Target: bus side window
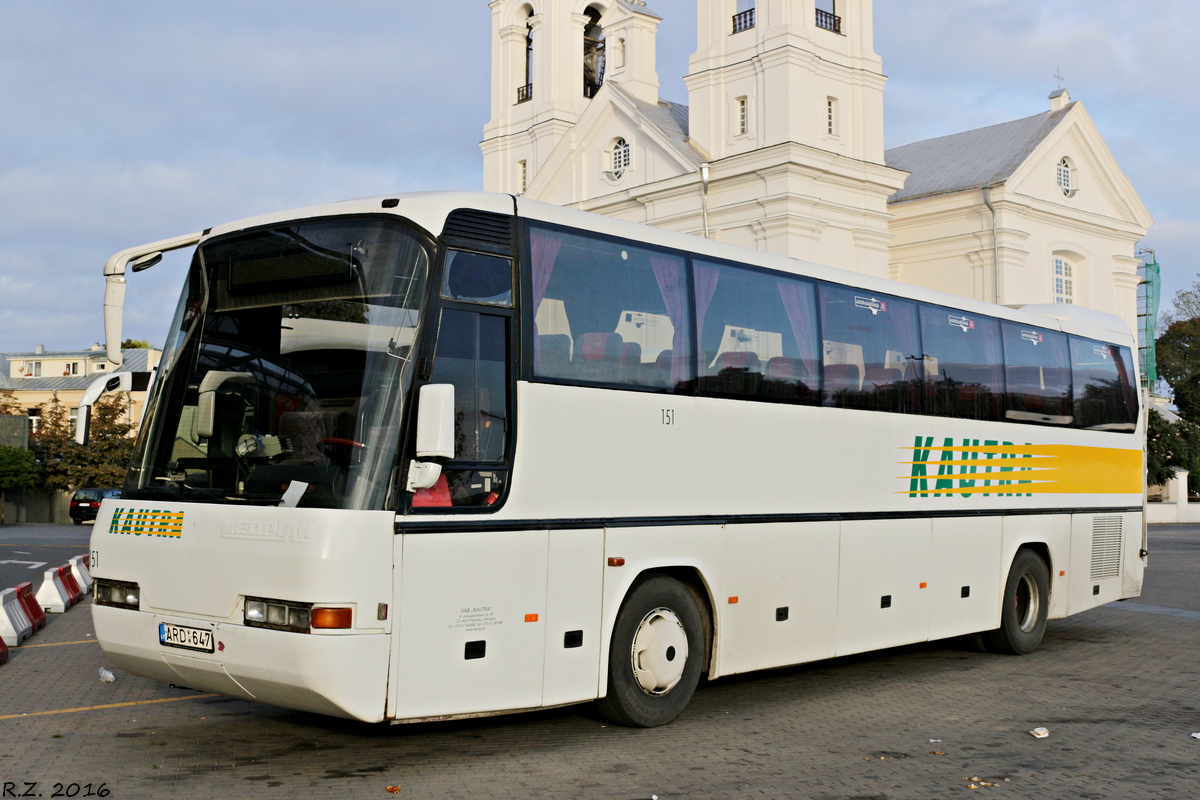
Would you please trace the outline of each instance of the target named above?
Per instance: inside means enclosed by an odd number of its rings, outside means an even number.
[[[455,387],[455,459],[444,466],[441,476],[433,488],[417,491],[412,498],[413,508],[491,506],[497,502],[507,479],[507,466],[504,462],[507,442],[507,372],[509,360],[508,321],[504,316],[446,308],[441,315],[431,383],[448,383]]]
[[[812,283],[723,264],[693,261],[699,346],[698,389],[705,394],[802,403],[817,403],[820,386],[819,380],[815,293]]]
[[[1006,321],[1002,323],[1002,332],[1006,370],[1006,418],[1010,421],[1027,422],[1054,425],[1070,425],[1073,421],[1071,405],[1071,375],[1067,336],[1059,332]]]
[[[927,371],[926,414],[984,420],[1000,420],[1003,416],[1004,375],[999,322],[994,318],[960,312],[946,307],[920,304],[922,340]]]
[[[679,253],[602,236],[530,224],[527,262],[532,281],[532,301],[524,304],[526,313],[532,313],[534,378],[564,382],[657,390],[684,390],[690,382],[692,365],[686,259]]]
[[[1071,335],[1070,342],[1074,395],[1075,425],[1082,428],[1131,432],[1135,430],[1138,410],[1137,395],[1131,383],[1130,349]]]
[[[836,407],[907,413],[921,413],[924,364],[922,357],[916,302],[848,287],[821,284],[819,292],[823,337],[823,361],[826,380],[824,403]]]

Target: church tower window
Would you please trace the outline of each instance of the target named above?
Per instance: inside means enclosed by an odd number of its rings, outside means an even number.
[[[1072,265],[1067,259],[1060,257],[1054,257],[1054,303],[1073,304],[1073,270]]]
[[[611,157],[610,176],[614,179],[619,179],[631,165],[631,149],[629,143],[623,138],[617,138],[613,144],[611,152]]]
[[[593,97],[602,85],[605,71],[605,49],[604,32],[600,25],[601,14],[595,7],[589,6],[584,13],[588,18],[584,30],[584,61],[583,65],[584,83],[583,90],[584,96],[589,98]]]
[[[736,135],[746,135],[748,132],[748,98],[744,96],[736,98],[735,105],[735,127]]]
[[[1065,196],[1072,197],[1077,193],[1077,188],[1075,187],[1074,176],[1075,171],[1071,162],[1068,158],[1064,157],[1058,162],[1057,169],[1057,184]]]
[[[838,99],[834,97],[826,97],[826,107],[827,135],[834,136],[839,136],[839,121],[838,116],[839,106]]]
[[[733,18],[733,22],[732,33],[738,33],[755,27],[756,15],[755,0],[738,0],[737,11]]]
[[[518,87],[518,103],[525,102],[532,98],[532,89],[534,65],[534,49],[532,19],[533,13],[530,9],[526,25],[524,80],[524,84]]]
[[[817,27],[836,33],[841,34],[841,17],[836,14],[836,0],[817,0],[816,7],[816,23]]]

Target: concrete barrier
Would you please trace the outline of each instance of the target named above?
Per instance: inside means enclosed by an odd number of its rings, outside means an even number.
[[[45,571],[42,582],[35,596],[40,607],[47,613],[64,613],[72,604],[71,598],[60,577],[58,568],[52,568]]]
[[[60,579],[70,595],[71,605],[79,603],[84,598],[84,593],[81,587],[76,581],[69,563],[57,568]]]
[[[8,588],[0,592],[0,637],[18,646],[32,635],[33,629],[32,625],[25,613],[16,589]]]
[[[90,575],[90,571],[87,565],[87,556],[81,555],[69,559],[69,563],[73,576],[83,591],[85,595],[90,593],[93,581]]]
[[[0,665],[7,663],[9,656],[9,649],[3,638],[0,636]]]
[[[26,614],[33,626],[34,634],[46,627],[46,617],[33,593],[31,581],[18,584],[15,588]]]

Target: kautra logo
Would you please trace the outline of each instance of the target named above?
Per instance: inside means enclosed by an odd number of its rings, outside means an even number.
[[[109,529],[109,534],[120,534],[138,536],[153,536],[171,538],[182,538],[184,512],[150,509],[121,507],[114,509]]]
[[[1033,496],[1031,492],[1015,490],[1018,485],[1034,483],[1033,474],[1018,477],[1012,473],[1032,473],[1035,467],[1028,459],[1033,459],[1034,454],[1017,452],[1015,448],[1033,447],[995,440],[959,439],[944,437],[938,445],[932,436],[916,436],[913,448],[903,448],[912,452],[912,461],[900,462],[910,466],[908,497],[984,496],[1015,497]]]

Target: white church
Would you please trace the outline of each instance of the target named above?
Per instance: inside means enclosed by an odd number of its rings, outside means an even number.
[[[873,46],[872,0],[698,0],[698,47],[689,62],[687,106],[660,99],[655,42],[660,18],[641,0],[491,0],[493,45],[490,119],[484,130],[484,189],[514,194],[1011,306],[1035,303],[1074,303],[1119,315],[1136,328],[1137,245],[1153,221],[1081,103],[1058,89],[1043,112],[1026,118],[884,150],[882,61]]]

